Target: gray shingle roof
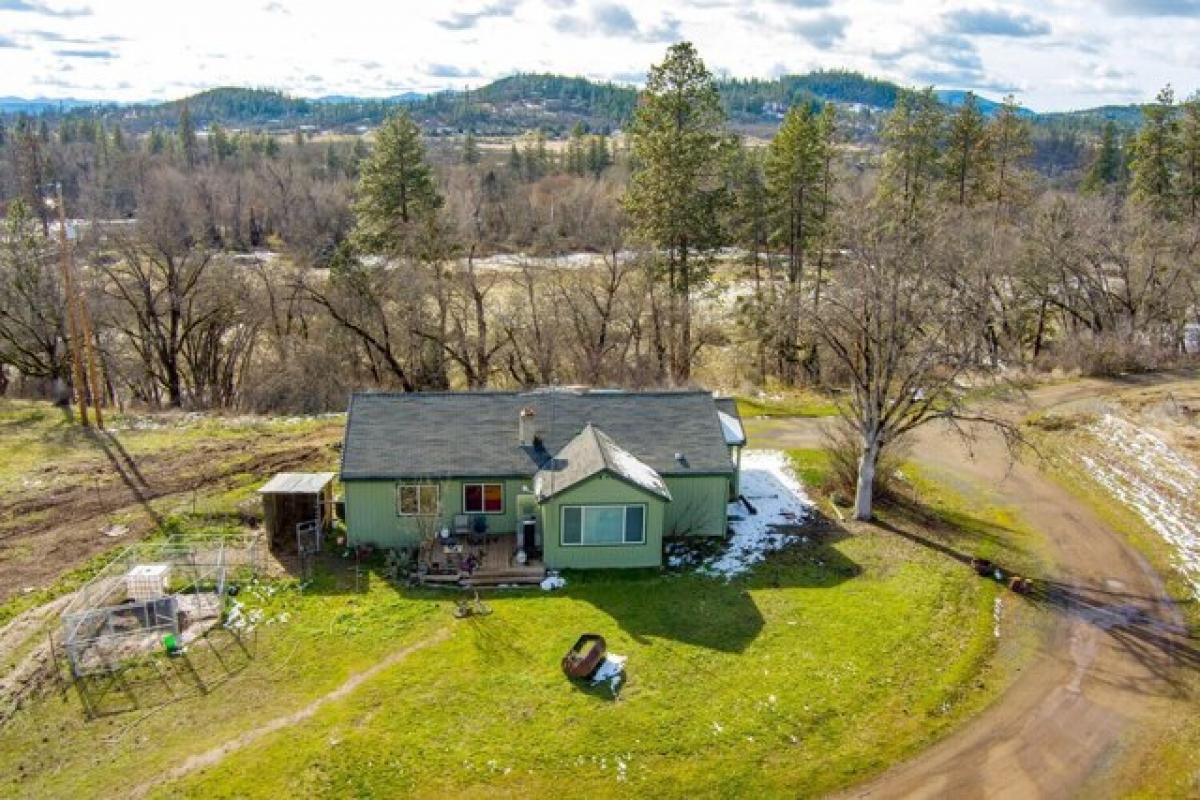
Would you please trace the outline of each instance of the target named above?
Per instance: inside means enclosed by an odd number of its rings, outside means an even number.
[[[539,500],[545,500],[601,472],[607,471],[635,486],[669,501],[671,496],[659,473],[619,446],[605,433],[590,423],[550,459],[546,461],[534,476],[533,489]]]
[[[590,422],[604,431],[622,448],[662,475],[729,473],[733,470],[712,395],[702,391],[670,391],[648,392],[542,390],[527,392],[364,393],[352,395],[342,454],[341,476],[343,480],[378,478],[532,476],[551,454],[558,452]],[[540,446],[521,447],[518,440],[518,414],[525,407],[533,408]]]

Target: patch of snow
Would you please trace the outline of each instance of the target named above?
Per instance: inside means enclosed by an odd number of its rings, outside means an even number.
[[[688,548],[673,543],[668,545],[665,550],[666,560],[667,566],[673,569],[679,569],[692,566],[697,562],[698,558],[695,552]]]
[[[566,579],[557,575],[551,575],[542,580],[540,584],[541,589],[545,591],[550,591],[560,589],[566,587]]]
[[[612,468],[635,483],[658,495],[670,496],[665,483],[656,470],[638,459],[630,453],[617,446],[609,447],[608,455],[612,461]]]
[[[608,653],[597,668],[591,679],[591,684],[595,686],[608,682],[614,695],[618,692],[624,677],[625,664],[627,660],[626,656]]]
[[[1200,598],[1200,512],[1194,499],[1200,494],[1200,471],[1195,464],[1175,451],[1162,439],[1118,416],[1107,414],[1088,427],[1100,446],[1076,455],[1094,479],[1119,501],[1134,511],[1173,549],[1175,566],[1190,584],[1195,597]]]
[[[997,596],[994,601],[993,615],[994,623],[994,638],[1000,638],[1001,632],[1000,628],[1002,615],[1002,596]]]
[[[733,416],[723,411],[718,411],[718,415],[726,444],[735,445],[741,445],[747,440],[742,426],[739,420]]]
[[[768,554],[785,546],[789,537],[777,531],[779,527],[801,524],[811,515],[813,504],[792,469],[785,453],[775,450],[748,450],[743,452],[740,484],[741,492],[757,510],[757,514],[741,516],[743,506],[737,502],[729,505],[730,525],[733,532],[725,552],[702,565],[698,571],[704,574],[729,579],[742,574],[763,560]]]

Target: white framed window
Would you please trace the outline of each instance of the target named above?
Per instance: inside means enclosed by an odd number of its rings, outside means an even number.
[[[611,504],[607,505],[564,505],[561,509],[560,541],[563,546],[613,546],[645,544],[646,506],[641,504]]]
[[[437,514],[440,510],[440,487],[436,484],[397,483],[396,507],[398,516],[425,516]]]
[[[463,487],[463,512],[481,514],[502,514],[504,510],[504,488],[502,483],[465,483]]]

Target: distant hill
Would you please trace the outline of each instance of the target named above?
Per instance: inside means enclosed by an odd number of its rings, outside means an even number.
[[[188,97],[147,108],[151,114],[177,117],[182,108],[186,104],[192,117],[199,124],[212,121],[265,122],[272,120],[297,119],[310,116],[314,110],[314,103],[308,99],[296,98],[274,90],[222,87],[205,91]]]
[[[313,103],[336,104],[348,104],[361,103],[365,99],[349,95],[326,95],[311,99]],[[398,95],[382,98],[382,102],[403,103],[412,103],[423,99],[429,95],[426,93],[409,91]]]
[[[56,112],[100,105],[116,105],[106,101],[101,102],[71,98],[22,98],[9,96],[0,98],[0,113],[9,114],[41,114],[47,112]]]
[[[935,94],[942,103],[952,108],[959,108],[965,100],[968,92],[964,90],[936,90]],[[998,112],[1003,103],[976,94],[976,103],[981,112],[986,116],[991,116]],[[1032,119],[1037,118],[1038,114],[1026,108],[1018,106],[1018,112],[1021,116]]]
[[[1109,121],[1115,122],[1120,129],[1133,130],[1140,126],[1144,106],[1139,104],[1129,105],[1108,105],[1094,108],[1063,112],[1052,112],[1039,115],[1039,121],[1045,124],[1061,127],[1090,128],[1098,129]]]
[[[451,90],[425,95],[413,91],[386,98],[360,98],[341,94],[307,100],[270,89],[220,87],[166,103],[121,104],[72,100],[0,98],[0,113],[105,117],[137,133],[156,126],[173,127],[185,102],[198,128],[217,122],[225,126],[285,131],[304,125],[326,130],[358,130],[378,124],[400,104],[404,104],[426,131],[433,135],[455,134],[469,129],[483,135],[506,135],[539,127],[552,136],[563,135],[578,123],[593,131],[611,131],[627,125],[637,104],[637,89],[631,86],[552,74],[531,73],[508,76],[474,89]],[[904,86],[847,70],[824,70],[803,74],[784,75],[770,80],[725,78],[717,80],[722,102],[733,123],[748,129],[770,130],[791,106],[803,102],[832,102],[852,112],[863,112],[853,126],[857,135],[871,136],[877,124],[873,112],[891,110]],[[1043,114],[1022,110],[1034,123],[1060,132],[1093,133],[1109,119],[1132,129],[1140,119],[1140,106],[1130,105]],[[936,90],[945,105],[956,108],[967,94],[960,90]],[[985,114],[992,114],[1001,104],[981,96],[978,103]]]

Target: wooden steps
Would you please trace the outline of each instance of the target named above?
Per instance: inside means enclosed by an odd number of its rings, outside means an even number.
[[[427,585],[459,586],[470,588],[492,587],[506,585],[537,585],[545,578],[546,570],[539,566],[527,566],[525,567],[512,567],[501,569],[477,570],[474,574],[469,576],[465,573],[449,574],[431,574],[420,576],[420,582]]]
[[[545,569],[541,567],[527,566],[476,571],[472,576],[464,578],[461,583],[464,587],[475,588],[490,586],[511,585],[531,585],[538,584],[545,578]]]
[[[487,576],[474,576],[461,582],[461,586],[465,588],[481,588],[520,585],[538,585],[544,579],[544,575],[498,576],[489,575]]]

